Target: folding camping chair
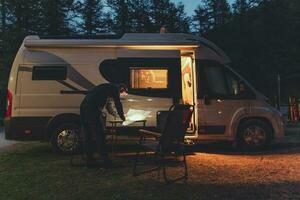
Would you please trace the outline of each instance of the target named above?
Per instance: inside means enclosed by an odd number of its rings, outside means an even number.
[[[194,111],[194,106],[188,105],[181,105],[177,104],[170,107],[164,127],[161,132],[156,132],[140,129],[139,131],[141,135],[139,143],[144,149],[144,156],[147,157],[147,150],[151,150],[154,151],[154,164],[156,164],[156,167],[148,169],[138,172],[137,168],[141,151],[140,148],[136,153],[133,170],[133,175],[136,176],[150,172],[157,171],[159,177],[161,169],[163,169],[163,173],[164,179],[166,183],[170,183],[175,182],[179,180],[187,180],[188,176],[187,164],[186,159],[186,153],[184,141],[185,135],[191,119],[192,115]],[[184,166],[184,175],[173,179],[169,179],[167,175],[167,169],[168,161],[166,157],[175,156],[177,157],[179,155],[183,156],[183,160],[177,163]]]

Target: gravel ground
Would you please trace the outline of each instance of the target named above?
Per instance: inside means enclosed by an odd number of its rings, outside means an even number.
[[[227,147],[223,147],[219,148],[211,146],[204,147],[200,147],[199,153],[196,153],[188,157],[190,179],[189,177],[189,183],[193,185],[195,184],[201,186],[213,185],[218,188],[213,196],[209,196],[218,199],[238,199],[239,195],[243,199],[300,199],[300,134],[288,136],[283,142],[272,145],[269,150],[261,152],[249,153],[239,153]]]
[[[169,192],[176,192],[171,188],[183,187],[188,199],[266,199],[300,199],[300,132],[298,131],[290,131],[285,139],[279,143],[273,144],[267,151],[249,153],[245,152],[238,152],[227,145],[211,144],[198,145],[196,152],[188,156],[189,179],[186,185],[178,185],[171,187]],[[3,139],[3,134],[0,134],[0,148],[8,148],[14,146],[17,142],[7,141]],[[150,180],[154,179],[149,177]]]

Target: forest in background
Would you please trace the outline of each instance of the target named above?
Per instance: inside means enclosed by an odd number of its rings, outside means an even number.
[[[153,33],[158,32],[163,25],[170,33],[190,33],[199,35],[212,41],[225,51],[232,60],[232,66],[259,90],[272,99],[276,99],[277,91],[276,87],[278,75],[280,74],[283,94],[282,101],[286,103],[288,94],[299,95],[298,82],[300,75],[300,53],[299,49],[300,43],[299,33],[300,29],[300,0],[236,0],[232,5],[226,0],[199,0],[194,2],[195,10],[192,16],[187,15],[183,3],[176,4],[168,0],[0,0],[0,88],[1,92],[0,109],[0,116],[4,109],[5,103],[5,93],[9,71],[15,55],[25,36],[30,35],[55,36],[85,35],[89,36],[104,32],[113,32],[119,34],[127,32],[148,32]]]

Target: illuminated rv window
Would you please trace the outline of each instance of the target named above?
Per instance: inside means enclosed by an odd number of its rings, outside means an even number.
[[[134,89],[167,89],[168,87],[168,70],[165,68],[154,68],[156,69],[150,68],[142,68],[138,67],[140,68],[131,68],[130,71],[130,78],[131,88]]]

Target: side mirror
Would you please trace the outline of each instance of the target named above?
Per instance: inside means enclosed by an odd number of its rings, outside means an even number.
[[[206,105],[210,105],[211,101],[208,95],[204,95],[203,99],[204,101],[205,106]]]

